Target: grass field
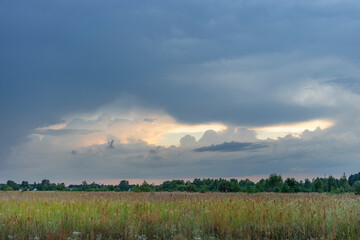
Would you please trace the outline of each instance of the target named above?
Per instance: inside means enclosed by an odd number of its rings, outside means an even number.
[[[189,193],[118,193],[46,192],[0,192],[0,238],[5,239],[156,239],[360,239],[360,198],[354,195],[296,194],[261,194]]]

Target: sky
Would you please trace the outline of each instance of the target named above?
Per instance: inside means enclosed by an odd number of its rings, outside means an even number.
[[[248,177],[266,176],[273,173],[296,177],[352,174],[360,171],[360,50],[360,2],[355,0],[286,0],[272,1],[258,0],[216,1],[124,1],[106,0],[51,1],[45,0],[21,1],[1,0],[0,7],[0,181],[16,180],[40,181],[45,178],[57,182],[73,182],[90,181],[117,182],[121,179],[172,179]]]

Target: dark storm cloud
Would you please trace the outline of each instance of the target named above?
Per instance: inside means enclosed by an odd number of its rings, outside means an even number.
[[[208,146],[194,149],[195,152],[227,152],[246,151],[252,151],[263,148],[267,147],[269,145],[258,143],[249,143],[231,142],[225,142],[221,144]]]
[[[295,65],[303,75],[303,79],[329,77],[326,67],[303,68],[304,62],[328,56],[336,56],[358,66],[360,53],[357,46],[360,41],[359,1],[353,1],[190,1],[161,1],[157,2],[139,1],[96,1],[92,0],[68,1],[0,1],[0,113],[0,156],[4,156],[12,147],[36,128],[60,122],[62,117],[69,114],[90,111],[123,96],[133,96],[148,107],[162,109],[183,122],[207,122],[212,121],[248,125],[257,125],[296,121],[329,115],[329,109],[309,106],[299,106],[277,97],[285,86],[294,89],[293,83],[300,84],[302,80],[288,74],[283,74],[289,64]],[[261,83],[262,75],[256,79],[245,77],[219,76],[213,81],[198,82],[202,78],[208,78],[207,74],[212,68],[201,68],[202,64],[211,62],[216,66],[224,60],[257,56],[256,62],[274,53],[288,54],[299,53],[292,59],[270,59],[260,66],[245,67],[252,73],[263,72],[265,76],[268,69],[278,68],[279,73]],[[225,72],[233,73],[240,68],[236,64],[230,68],[223,66]],[[335,69],[332,78],[351,77],[346,75]],[[234,84],[223,85],[221,79],[232,78]],[[232,86],[240,82],[249,84],[249,88]]]

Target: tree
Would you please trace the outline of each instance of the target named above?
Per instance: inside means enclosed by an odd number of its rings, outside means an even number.
[[[87,190],[92,191],[98,191],[98,190],[100,186],[94,182],[93,182],[89,185],[88,186]]]
[[[204,193],[208,191],[209,190],[207,186],[206,185],[202,185],[204,186],[201,186],[199,191],[202,193]]]
[[[200,187],[203,183],[201,180],[196,178],[195,180],[194,178],[193,184],[197,186],[195,187]]]
[[[150,185],[145,181],[144,181],[142,185],[140,187],[140,191],[143,192],[150,192],[152,190]]]
[[[230,191],[233,192],[239,192],[240,191],[240,187],[238,183],[236,182],[231,182],[230,185]]]
[[[43,191],[47,191],[50,190],[50,181],[46,179],[43,179],[40,186],[39,190]]]
[[[28,181],[22,181],[21,185],[19,186],[24,189],[25,188],[29,189],[27,188],[29,188],[29,184]]]
[[[282,187],[283,180],[281,176],[282,175],[273,174],[272,173],[266,181],[265,180],[265,185],[266,191],[280,191],[281,185]]]
[[[283,184],[282,187],[281,191],[284,192],[295,193],[300,191],[300,187],[298,182],[293,178],[287,178]]]
[[[333,176],[329,176],[329,178],[327,180],[327,191],[329,192],[333,192],[337,187],[336,180]]]
[[[312,188],[312,184],[310,180],[306,178],[303,187],[304,185],[304,191],[307,192],[311,192]]]
[[[323,183],[321,179],[317,178],[313,181],[313,191],[316,192],[323,192]]]
[[[195,192],[197,190],[197,186],[194,184],[190,184],[192,185],[187,185],[186,187],[186,191],[189,192]]]
[[[353,185],[354,189],[354,193],[357,195],[360,195],[360,180],[358,181],[356,181]]]
[[[129,182],[125,180],[123,180],[119,183],[118,187],[120,192],[121,191],[128,191],[130,189]]]
[[[61,191],[66,191],[66,187],[64,183],[61,183],[56,186],[56,190]]]
[[[17,184],[13,181],[12,180],[8,180],[7,183],[8,188],[9,186],[8,191],[11,187],[11,190],[19,190],[19,188],[18,184]]]
[[[217,190],[221,192],[229,192],[230,188],[230,183],[224,179],[220,179],[219,183],[218,181],[218,186]]]
[[[88,185],[86,181],[83,181],[81,187],[83,191],[86,191],[88,189]]]
[[[3,190],[6,191],[12,191],[15,190],[11,187],[9,186],[5,186],[7,187]]]
[[[356,181],[360,180],[360,172],[356,174],[354,174],[349,176],[348,182],[350,186],[354,186],[353,185]]]
[[[340,187],[342,187],[346,193],[347,192],[348,192],[350,188],[350,186],[346,177],[345,172],[341,178],[340,177],[339,183]]]
[[[255,189],[256,187],[256,192],[264,192],[265,190],[265,188],[266,180],[262,179],[257,183],[256,182]]]

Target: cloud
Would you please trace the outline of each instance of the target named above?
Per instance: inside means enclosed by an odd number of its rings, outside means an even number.
[[[265,144],[245,143],[233,142],[224,142],[223,144],[213,145],[205,147],[197,148],[193,150],[196,152],[205,152],[209,151],[214,152],[228,152],[247,151],[253,151],[258,149],[267,147],[267,145]]]
[[[191,136],[192,135],[187,135],[180,139],[180,147],[191,148],[204,147],[204,146],[221,144],[225,142],[253,142],[257,140],[256,131],[245,128],[240,127],[236,128],[237,127],[228,126],[226,129],[218,131],[210,130],[205,131],[198,141],[196,141],[195,137]]]
[[[151,122],[149,123],[156,121],[156,119],[154,118],[144,118],[143,120],[146,122]]]
[[[194,147],[195,143],[196,145],[196,141],[195,137],[194,137],[190,135],[188,135],[184,136],[184,137],[180,139],[180,146],[185,148],[189,148],[190,146],[190,148]]]
[[[257,140],[255,131],[244,128],[239,127],[239,128],[228,126],[227,130],[217,132],[210,130],[206,131],[203,136],[199,139],[198,143],[201,145],[205,145],[216,144],[226,142],[236,141],[241,142],[251,142]]]
[[[95,130],[77,129],[45,129],[41,130],[38,130],[33,133],[36,134],[53,136],[69,135],[74,134],[87,135],[92,133],[101,132],[101,130]]]
[[[3,181],[8,179],[37,181],[46,178],[62,181],[66,179],[70,182],[81,182],[81,180],[139,178],[143,179],[152,178],[236,177],[254,175],[267,175],[274,172],[287,175],[298,174],[305,174],[309,176],[320,176],[324,174],[333,174],[352,173],[358,164],[356,160],[359,156],[358,149],[360,141],[356,135],[350,132],[338,134],[336,129],[329,128],[325,130],[317,129],[313,131],[305,131],[297,137],[290,135],[276,139],[258,140],[251,142],[225,142],[208,146],[201,146],[190,136],[185,137],[194,145],[182,146],[172,146],[168,147],[152,145],[140,140],[134,140],[128,143],[122,143],[118,141],[113,141],[113,147],[110,152],[108,142],[74,148],[71,144],[59,148],[60,142],[45,137],[40,141],[35,137],[24,146],[18,149],[3,165],[0,171]],[[69,136],[55,136],[61,138]],[[221,136],[221,132],[216,134]]]

